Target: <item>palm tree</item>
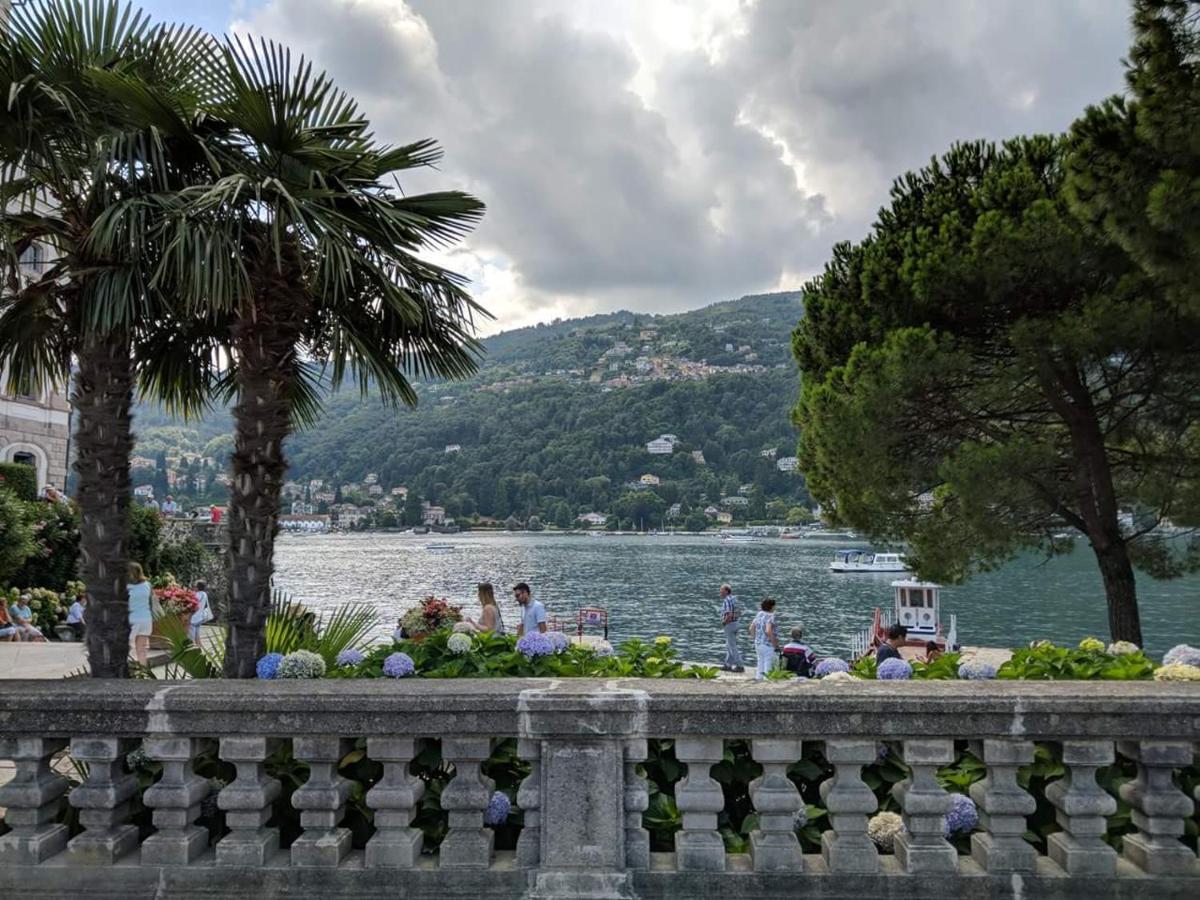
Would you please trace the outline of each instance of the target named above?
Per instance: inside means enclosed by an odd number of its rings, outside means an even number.
[[[132,350],[141,332],[165,320],[163,296],[143,281],[137,234],[126,234],[126,244],[100,246],[96,230],[112,227],[114,209],[145,190],[163,190],[172,176],[172,111],[164,96],[199,97],[201,61],[213,51],[210,39],[195,29],[152,27],[145,15],[112,1],[103,3],[66,2],[14,9],[0,44],[0,88],[9,101],[0,112],[0,176],[5,204],[0,224],[5,243],[0,311],[0,360],[9,365],[11,387],[24,390],[69,382],[73,357],[78,364],[72,397],[77,422],[75,467],[82,521],[80,574],[89,591],[88,651],[91,673],[99,677],[123,677],[128,673],[128,617],[125,584],[132,394],[137,374]],[[163,396],[194,404],[203,374],[172,383]],[[27,255],[48,250],[46,265],[26,266]],[[192,151],[178,156],[196,162]]]
[[[467,194],[450,191],[404,197],[397,183],[399,173],[436,163],[441,153],[429,139],[398,148],[378,145],[350,99],[302,59],[293,65],[289,51],[274,44],[226,41],[219,98],[209,112],[215,128],[206,145],[215,169],[211,183],[162,197],[172,224],[160,237],[161,266],[155,280],[203,314],[191,322],[199,333],[223,333],[227,385],[236,399],[229,530],[231,615],[224,669],[227,677],[252,677],[263,646],[263,629],[270,606],[274,543],[285,464],[284,440],[319,409],[321,391],[351,377],[364,392],[373,385],[390,404],[415,404],[412,377],[464,378],[475,370],[479,346],[474,338],[474,315],[485,314],[470,298],[460,277],[415,255],[419,250],[458,240],[483,213],[483,204]]]

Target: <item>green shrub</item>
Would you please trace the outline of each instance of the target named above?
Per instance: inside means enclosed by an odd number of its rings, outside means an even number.
[[[11,491],[20,500],[31,502],[36,500],[38,491],[37,482],[37,472],[35,468],[28,465],[16,463],[0,463],[0,487]]]
[[[73,503],[39,501],[25,504],[27,517],[34,545],[30,555],[10,579],[13,584],[29,587],[45,588],[55,592],[65,592],[68,583],[75,577],[78,565],[80,536],[78,511]]]
[[[1004,679],[1045,680],[1147,680],[1152,678],[1156,665],[1141,652],[1112,656],[1103,650],[1068,648],[1043,642],[1031,647],[1014,650],[1012,658],[1000,666],[996,677]]]
[[[7,584],[35,549],[26,506],[12,491],[0,488],[0,584]]]

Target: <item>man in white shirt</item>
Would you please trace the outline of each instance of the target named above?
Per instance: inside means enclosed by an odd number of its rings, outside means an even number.
[[[70,606],[66,620],[66,624],[74,632],[76,639],[81,642],[84,641],[85,627],[86,594],[80,594]]]
[[[528,584],[521,582],[513,587],[515,599],[522,608],[521,621],[517,631],[518,638],[527,633],[535,631],[545,633],[547,629],[547,618],[544,605],[539,601],[533,600]]]

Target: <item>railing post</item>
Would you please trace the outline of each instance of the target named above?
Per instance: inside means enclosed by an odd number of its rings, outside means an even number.
[[[650,864],[650,850],[649,833],[643,826],[643,815],[649,806],[649,794],[646,780],[637,773],[637,766],[648,758],[648,748],[646,739],[639,738],[626,741],[624,745],[624,792],[626,868],[632,870],[647,870]]]
[[[788,776],[788,767],[800,758],[802,750],[802,740],[791,738],[753,739],[751,743],[751,755],[764,769],[762,776],[750,783],[749,792],[758,816],[759,828],[750,834],[750,848],[755,872],[798,872],[803,868],[800,844],[795,833],[795,815],[804,806],[799,792]]]
[[[480,766],[490,755],[490,738],[445,738],[442,743],[444,760],[454,766],[455,774],[441,795],[441,805],[448,811],[449,830],[440,848],[440,866],[444,868],[486,868],[490,865],[494,842],[494,834],[483,826],[483,815],[494,788],[493,782],[482,775]]]
[[[383,777],[366,793],[366,802],[374,812],[375,834],[368,841],[365,848],[365,866],[372,867],[409,868],[415,866],[422,852],[423,836],[421,830],[411,827],[417,804],[424,793],[424,784],[409,773],[408,767],[415,754],[415,739],[401,737],[369,737],[367,741],[368,757],[383,764]]]
[[[236,779],[220,791],[217,797],[218,807],[226,812],[226,823],[231,831],[216,844],[216,864],[222,866],[263,866],[279,848],[279,829],[265,827],[272,814],[271,804],[281,795],[282,789],[279,780],[266,776],[264,762],[278,747],[277,740],[264,737],[233,736],[220,738],[220,757],[236,766]]]
[[[1109,741],[1067,741],[1062,744],[1063,763],[1068,767],[1064,777],[1046,786],[1046,797],[1057,809],[1057,821],[1064,831],[1050,835],[1047,839],[1049,857],[1071,875],[1110,877],[1116,873],[1117,853],[1101,839],[1107,830],[1106,817],[1116,811],[1116,801],[1096,783],[1097,768],[1113,763],[1114,758],[1113,743]]]
[[[53,772],[50,766],[51,758],[68,744],[66,740],[34,737],[17,737],[0,740],[0,757],[14,762],[14,778],[0,788],[0,807],[6,808],[5,821],[11,830],[0,837],[0,866],[35,865],[59,853],[67,846],[68,827],[55,821],[63,805],[63,796],[68,786],[67,779]]]
[[[902,807],[905,831],[895,837],[894,852],[898,860],[908,873],[956,873],[958,867],[957,850],[944,838],[944,817],[952,807],[951,797],[939,784],[936,777],[937,768],[954,761],[954,741],[939,739],[921,739],[902,741],[902,758],[912,771],[910,777],[896,785],[893,790]]]
[[[682,829],[675,838],[677,868],[681,871],[724,871],[726,863],[724,843],[717,829],[717,816],[724,808],[724,797],[721,787],[711,776],[711,767],[723,758],[723,739],[704,737],[677,738],[675,745],[676,758],[687,765],[687,773],[676,787],[676,804],[682,815]]]
[[[1035,751],[1033,743],[1028,741],[986,739],[974,743],[972,749],[987,766],[986,778],[970,786],[970,795],[979,809],[980,823],[985,832],[971,835],[971,856],[987,871],[993,873],[1021,872],[1031,873],[1036,871],[1037,852],[1023,838],[1027,828],[1026,817],[1036,812],[1036,800],[1017,783],[1017,768],[1033,762]]]
[[[829,814],[831,829],[822,833],[822,855],[831,872],[869,874],[879,871],[878,850],[867,835],[867,819],[877,808],[877,798],[862,779],[862,767],[874,762],[878,754],[875,740],[847,739],[830,739],[825,742],[825,758],[834,768],[834,777],[821,783],[819,790]]]
[[[137,848],[139,830],[128,822],[131,810],[130,800],[137,791],[137,778],[124,771],[126,755],[136,747],[137,741],[116,737],[89,736],[71,739],[70,754],[74,760],[88,764],[87,779],[71,791],[68,798],[71,805],[80,810],[79,820],[85,831],[68,842],[67,854],[72,863],[90,865],[110,865]]]
[[[143,743],[147,756],[164,764],[161,780],[147,789],[143,797],[145,805],[153,809],[153,822],[157,830],[141,846],[141,862],[146,865],[186,865],[202,854],[208,845],[208,830],[194,824],[200,813],[200,802],[210,793],[207,780],[195,774],[191,767],[199,743],[191,737],[176,737],[168,735],[152,735]]]
[[[352,783],[338,774],[338,764],[349,748],[349,742],[337,736],[320,735],[293,738],[294,757],[310,766],[310,777],[292,796],[292,806],[301,811],[302,834],[290,845],[291,865],[299,867],[335,868],[350,850],[352,838],[350,829],[337,826],[345,815],[345,808],[352,789]]]
[[[540,825],[541,813],[540,809],[541,791],[541,742],[535,739],[518,738],[518,755],[529,762],[530,768],[529,775],[518,785],[517,802],[524,815],[523,827],[517,841],[516,852],[516,863],[519,867],[529,869],[538,867],[540,857],[541,829]]]
[[[1120,795],[1133,808],[1132,819],[1139,833],[1123,838],[1123,855],[1146,872],[1153,875],[1182,875],[1195,873],[1197,856],[1178,839],[1185,833],[1185,820],[1194,813],[1193,801],[1174,785],[1173,769],[1190,767],[1194,749],[1190,743],[1159,741],[1130,741],[1119,744],[1121,753],[1137,762],[1137,775],[1135,780],[1120,787]]]

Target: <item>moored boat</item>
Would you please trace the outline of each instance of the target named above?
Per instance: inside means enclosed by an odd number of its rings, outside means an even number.
[[[877,552],[861,549],[844,549],[836,552],[835,558],[829,565],[831,571],[837,573],[871,572],[898,573],[910,571],[911,567],[906,562],[902,554],[891,552]]]
[[[932,640],[943,653],[959,649],[956,615],[949,615],[949,627],[944,630],[940,614],[940,584],[909,579],[891,582],[894,593],[894,606],[891,613],[875,608],[872,624],[851,639],[851,655],[857,657],[874,653],[887,638],[887,630],[896,622],[907,629],[906,641],[899,649],[902,656],[907,659],[924,657],[927,644]]]

